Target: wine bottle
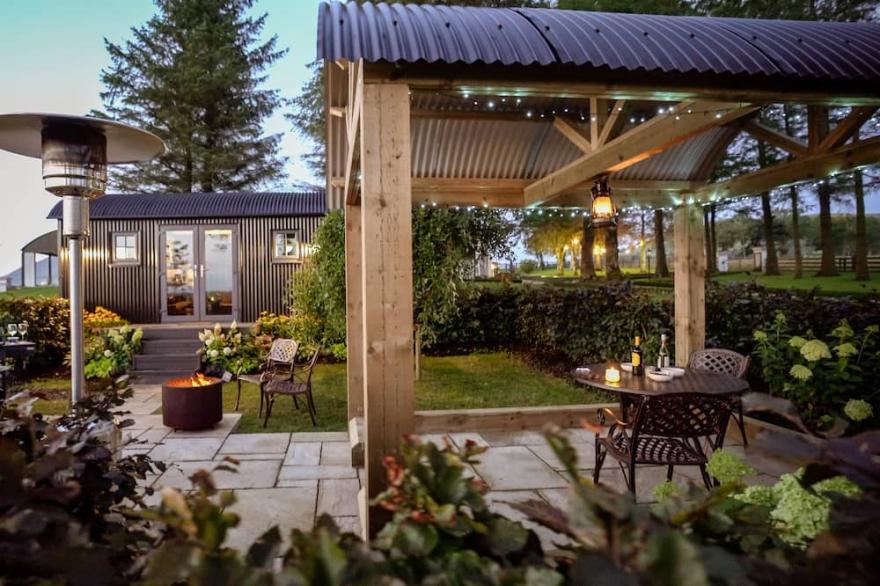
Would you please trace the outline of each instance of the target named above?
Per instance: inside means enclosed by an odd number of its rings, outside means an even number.
[[[643,361],[643,354],[640,343],[640,336],[636,336],[634,342],[631,353],[632,369],[632,374],[638,376],[643,376],[645,372]]]
[[[657,367],[661,369],[666,368],[670,366],[669,352],[667,346],[667,338],[666,334],[661,334],[661,346],[658,354],[658,358]]]

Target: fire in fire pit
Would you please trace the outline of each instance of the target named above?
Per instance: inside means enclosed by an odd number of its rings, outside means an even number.
[[[208,377],[198,372],[195,376],[175,379],[166,382],[162,388],[163,422],[166,426],[183,430],[198,430],[212,427],[222,419],[222,380],[218,378]]]

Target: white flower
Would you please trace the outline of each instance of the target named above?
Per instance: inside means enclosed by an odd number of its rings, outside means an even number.
[[[112,351],[108,349],[103,352],[103,355],[108,358],[112,357],[113,356],[113,352]]]
[[[831,355],[829,348],[825,343],[819,340],[810,340],[801,347],[800,352],[806,359],[812,362],[815,362],[823,358],[830,359]]]
[[[233,330],[237,329],[237,323],[234,319],[230,326],[230,329]]]
[[[206,334],[203,332],[198,334],[199,339],[201,342],[205,342],[206,340]]]
[[[803,347],[808,341],[799,336],[793,336],[789,341],[789,345],[794,348],[799,349]]]
[[[231,354],[232,353],[232,349],[229,347],[224,347],[223,350],[223,354],[227,356]]]
[[[216,349],[211,349],[209,352],[209,356],[212,358],[217,358],[215,357],[219,356],[219,351]]]
[[[801,381],[804,381],[812,377],[813,373],[809,368],[803,365],[797,364],[790,369],[789,374],[794,378]]]
[[[215,335],[219,336],[222,332],[222,328],[220,323],[215,323],[213,331]]]
[[[835,351],[836,351],[839,357],[846,357],[857,354],[858,350],[853,344],[849,343],[844,343],[835,347]]]

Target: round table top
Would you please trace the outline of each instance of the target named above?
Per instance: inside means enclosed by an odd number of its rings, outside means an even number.
[[[586,367],[590,372],[586,373],[579,369],[574,372],[575,380],[580,383],[610,392],[652,396],[677,393],[695,392],[718,395],[739,394],[746,392],[749,388],[748,381],[729,375],[686,369],[685,374],[666,382],[653,381],[646,376],[639,376],[620,370],[620,382],[613,383],[605,381],[605,369],[615,364],[592,364]]]

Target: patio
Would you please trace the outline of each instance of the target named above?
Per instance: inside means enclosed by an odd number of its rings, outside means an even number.
[[[293,528],[310,529],[319,515],[329,514],[344,531],[362,533],[358,503],[364,469],[351,467],[351,449],[347,432],[261,433],[232,434],[241,419],[239,414],[226,413],[222,422],[214,429],[194,432],[173,431],[162,425],[162,416],[154,413],[161,407],[161,387],[153,385],[137,385],[133,397],[124,404],[135,424],[124,430],[122,453],[145,453],[169,466],[163,474],[150,478],[148,483],[156,489],[166,486],[183,489],[190,488],[188,477],[200,468],[210,470],[228,457],[239,460],[238,473],[219,471],[213,474],[218,489],[234,491],[237,501],[232,510],[240,514],[243,523],[229,535],[228,546],[244,550],[267,529],[278,524],[285,538]],[[487,498],[496,511],[519,521],[525,517],[508,503],[538,498],[564,508],[568,484],[551,449],[538,431],[489,430],[443,434],[422,434],[422,440],[440,443],[446,437],[459,448],[469,440],[488,448],[472,472],[491,487]],[[753,448],[743,448],[738,430],[731,428],[726,445],[761,474],[748,480],[753,484],[771,484],[792,467]],[[567,432],[579,454],[584,475],[590,477],[595,461],[593,433],[574,427]],[[665,480],[666,467],[644,466],[638,469],[637,502],[653,503],[652,487]],[[627,490],[620,470],[611,461],[603,468],[601,482],[620,492]],[[701,483],[697,468],[676,468],[673,481]],[[528,521],[526,525],[536,530],[547,547],[560,537]],[[147,502],[159,502],[157,492]]]

